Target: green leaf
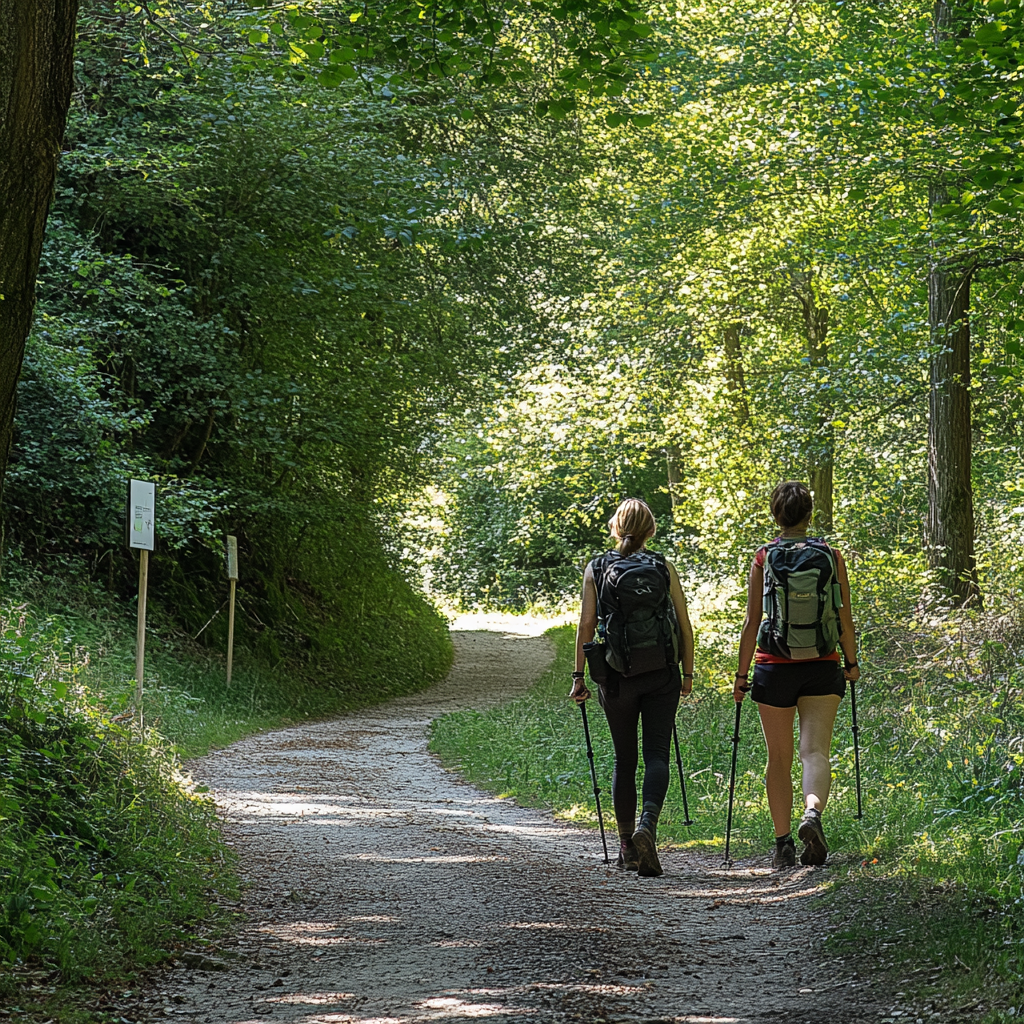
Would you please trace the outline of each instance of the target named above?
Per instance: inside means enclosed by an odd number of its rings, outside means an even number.
[[[1006,26],[998,22],[993,23],[987,23],[979,27],[974,33],[974,37],[981,45],[997,43],[1003,40],[1005,30]]]
[[[321,71],[317,77],[319,83],[326,87],[336,87],[341,84],[345,77],[342,67],[335,66]]]

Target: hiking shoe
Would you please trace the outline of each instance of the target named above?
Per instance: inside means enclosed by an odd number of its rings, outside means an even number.
[[[789,836],[783,843],[776,843],[772,861],[772,868],[777,869],[795,867],[796,863],[795,841]]]
[[[809,809],[804,815],[799,826],[798,835],[800,839],[805,845],[800,858],[801,864],[811,866],[821,865],[825,863],[828,852],[828,846],[822,826],[820,813]]]
[[[638,875],[642,877],[657,877],[663,874],[656,848],[656,835],[654,829],[641,821],[641,826],[633,833],[632,841],[638,855]]]
[[[632,839],[620,841],[620,850],[617,858],[615,862],[615,867],[621,871],[637,871],[639,867],[639,858],[638,851],[632,840]]]

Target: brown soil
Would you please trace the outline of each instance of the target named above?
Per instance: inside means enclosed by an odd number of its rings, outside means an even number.
[[[552,659],[550,644],[541,636],[511,632],[455,631],[456,663],[447,681],[423,693],[332,721],[254,737],[195,762],[194,775],[213,787],[228,839],[239,853],[247,923],[215,961],[194,955],[166,974],[146,999],[150,1012],[199,1024],[241,1024],[254,1021],[407,1024],[485,1018],[498,1022],[673,1022],[841,1024],[879,1020],[878,994],[855,977],[837,977],[822,955],[824,922],[813,901],[827,872],[810,868],[772,874],[762,865],[742,864],[727,872],[715,861],[672,850],[663,854],[664,878],[645,879],[604,866],[597,835],[478,791],[441,767],[425,746],[429,720],[452,709],[484,706],[527,689]]]

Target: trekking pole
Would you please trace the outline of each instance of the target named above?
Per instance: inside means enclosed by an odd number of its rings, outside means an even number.
[[[604,863],[609,865],[610,861],[608,853],[600,800],[600,789],[597,784],[594,756],[591,740],[587,712],[585,702],[580,701],[579,705],[582,715],[587,752],[593,785],[602,844],[604,852]]]
[[[726,848],[725,850],[724,867],[732,868],[732,861],[730,857],[731,831],[732,827],[736,769],[740,730],[742,702],[736,702],[734,734],[732,740],[733,745],[732,760],[729,789]]]
[[[860,770],[859,747],[859,728],[857,718],[856,695],[855,683],[851,680],[849,681],[851,700],[852,722],[852,731],[854,744],[857,809],[856,819],[863,819]]]
[[[694,823],[690,818],[688,807],[686,790],[684,777],[677,729],[675,721],[673,721],[673,734],[679,778],[681,787],[684,810],[684,826],[690,826]]]

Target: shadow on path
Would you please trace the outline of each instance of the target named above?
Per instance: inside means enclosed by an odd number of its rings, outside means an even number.
[[[150,1006],[167,1017],[204,1024],[242,1024],[255,1021],[399,1024],[484,1018],[498,1022],[608,1021],[843,1024],[880,1019],[870,992],[820,966],[821,925],[812,904],[821,874],[809,868],[774,875],[757,868],[727,872],[693,855],[667,852],[661,880],[622,875],[600,863],[597,835],[482,793],[441,768],[425,748],[428,721],[454,708],[482,707],[526,690],[550,662],[553,653],[546,638],[507,632],[455,631],[456,662],[449,679],[428,691],[340,719],[253,737],[194,763],[194,774],[214,789],[227,837],[239,853],[249,921],[227,950],[226,971],[180,967],[166,975]]]

